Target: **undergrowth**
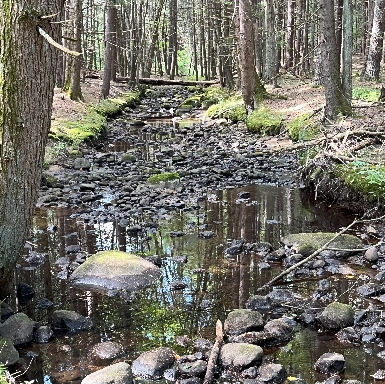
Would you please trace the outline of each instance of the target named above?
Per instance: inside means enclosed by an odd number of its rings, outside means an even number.
[[[377,102],[380,95],[380,90],[378,89],[366,87],[354,87],[352,91],[352,98],[362,100],[375,102],[376,100]]]
[[[170,181],[179,179],[180,177],[180,175],[176,172],[165,172],[167,173],[156,174],[151,176],[146,180],[151,184],[156,184],[162,182]]]

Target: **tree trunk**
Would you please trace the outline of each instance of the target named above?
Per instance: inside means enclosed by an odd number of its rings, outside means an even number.
[[[325,96],[326,102],[325,106],[324,117],[332,121],[336,119],[338,113],[342,113],[344,115],[351,115],[351,105],[345,97],[342,91],[342,86],[338,64],[339,62],[337,56],[335,30],[334,7],[334,0],[320,0],[320,50],[322,70],[322,83],[325,89]]]
[[[172,81],[175,77],[177,70],[177,53],[178,49],[177,36],[177,0],[170,0],[169,3],[170,30],[169,31],[169,44],[168,65],[170,78]]]
[[[51,122],[52,99],[55,82],[55,73],[58,53],[57,49],[49,45],[37,31],[38,25],[58,42],[59,30],[58,24],[50,24],[59,17],[44,19],[40,16],[57,15],[63,7],[62,0],[34,0],[24,1],[8,0],[0,3],[0,126],[2,138],[0,152],[0,280],[6,279],[12,271],[23,249],[30,227],[35,208],[38,187],[40,183],[45,147]]]
[[[110,86],[112,75],[114,55],[114,49],[112,47],[116,45],[116,37],[114,29],[115,24],[114,21],[114,17],[116,17],[116,0],[106,0],[105,12],[106,16],[105,29],[105,56],[104,69],[102,89],[102,96],[104,99],[108,98],[110,90]]]
[[[255,96],[256,82],[256,73],[254,63],[255,56],[254,55],[253,31],[252,27],[251,8],[249,0],[239,0],[239,35],[238,39],[239,49],[239,63],[241,79],[241,87],[242,95],[247,113],[252,112],[257,106],[257,101]]]
[[[273,0],[265,0],[265,39],[265,64],[264,69],[263,80],[267,83],[276,85],[276,50],[275,27],[275,16],[274,5]]]
[[[353,11],[352,0],[343,0],[343,39],[342,62],[342,85],[343,93],[349,104],[351,104],[352,96],[352,62],[353,40]]]
[[[68,45],[68,48],[77,52],[82,52],[82,41],[81,37],[82,27],[82,0],[67,0],[67,19],[72,21],[71,22],[66,29],[66,37],[70,38]],[[80,82],[81,78],[81,72],[82,62],[80,57],[67,56],[66,74],[63,87],[63,91],[67,92],[71,100],[77,101],[82,100],[82,95]]]
[[[366,80],[372,80],[379,81],[380,71],[380,65],[382,57],[383,45],[383,38],[385,27],[385,0],[376,0],[375,2],[372,31],[370,37],[370,41],[369,50],[367,58],[361,77]]]

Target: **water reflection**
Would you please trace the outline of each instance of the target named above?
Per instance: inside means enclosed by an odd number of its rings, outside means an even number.
[[[244,307],[246,301],[256,290],[281,271],[278,264],[269,269],[260,269],[258,265],[260,261],[255,254],[242,255],[237,259],[228,259],[223,253],[233,239],[242,239],[248,242],[267,241],[278,247],[280,237],[290,233],[313,231],[335,231],[351,222],[351,217],[344,212],[315,205],[298,189],[254,185],[238,189],[230,188],[209,196],[188,212],[161,213],[156,217],[141,214],[130,216],[123,222],[104,222],[96,224],[73,218],[69,209],[48,210],[38,209],[34,221],[32,242],[37,245],[36,251],[44,255],[44,263],[33,268],[26,262],[21,263],[17,279],[33,286],[36,292],[34,299],[20,309],[42,324],[47,323],[54,308],[74,310],[92,319],[93,327],[91,331],[75,335],[58,335],[49,345],[33,345],[21,350],[22,357],[31,350],[39,354],[31,369],[38,383],[79,383],[83,377],[97,368],[90,355],[91,347],[101,341],[117,341],[126,348],[128,361],[135,358],[143,351],[162,345],[172,346],[179,354],[187,351],[175,343],[176,336],[186,335],[192,338],[199,336],[213,339],[216,319],[224,320],[230,310]],[[138,253],[144,256],[157,254],[163,259],[162,276],[155,285],[139,293],[131,304],[120,299],[77,290],[69,286],[66,279],[79,256],[70,252],[72,246],[81,246],[82,254],[89,255],[101,250],[115,249]],[[307,384],[315,381],[312,368],[316,359],[328,348],[335,347],[335,342],[322,343],[314,330],[302,330],[286,349],[270,351],[269,359],[282,362],[291,376],[302,377]],[[313,290],[316,282],[309,280],[287,286],[307,296]],[[36,309],[36,302],[46,297],[54,303],[51,309]],[[176,280],[182,280],[188,285],[184,291],[170,290],[170,284]],[[198,234],[203,231],[212,231],[216,237],[202,240]],[[350,359],[358,359],[362,350],[354,349],[348,353]],[[356,374],[355,361],[348,364],[347,376]],[[349,282],[336,280],[336,287],[347,291]],[[181,237],[170,236],[171,231],[182,231],[186,234]],[[240,199],[240,192],[250,192],[250,199]],[[375,359],[369,359],[370,372],[377,363]],[[158,228],[153,222],[159,222]]]

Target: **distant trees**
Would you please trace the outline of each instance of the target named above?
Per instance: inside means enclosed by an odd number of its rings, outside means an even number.
[[[40,184],[45,147],[51,122],[51,112],[58,50],[50,45],[38,31],[46,33],[55,40],[59,39],[59,24],[49,22],[59,20],[63,4],[62,0],[32,0],[26,1],[8,0],[0,2],[0,127],[1,134],[0,161],[0,285],[2,291],[8,286],[4,283],[9,278],[22,251],[29,232],[37,198],[37,190]]]

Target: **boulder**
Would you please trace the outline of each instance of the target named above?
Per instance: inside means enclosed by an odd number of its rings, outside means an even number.
[[[258,365],[261,363],[263,355],[263,351],[260,346],[244,343],[229,343],[224,345],[221,349],[219,357],[219,361],[222,366],[226,368],[232,368],[236,370],[242,369],[248,367],[252,365]]]
[[[316,362],[314,367],[318,371],[325,374],[334,374],[338,373],[343,372],[345,363],[345,360],[343,355],[338,353],[324,353]]]
[[[163,375],[165,370],[169,369],[174,363],[176,359],[176,355],[172,349],[165,347],[161,347],[142,353],[137,359],[132,362],[132,371],[134,375],[138,375],[144,379],[151,379],[155,380],[160,379]]]
[[[259,295],[255,295],[251,297],[247,300],[246,307],[251,310],[256,311],[268,311],[270,308],[270,304],[268,299],[267,296]]]
[[[305,256],[308,256],[320,248],[329,241],[336,235],[335,233],[321,232],[315,233],[306,233],[292,234],[284,237],[280,240],[284,245],[291,248],[295,253],[299,253]],[[335,239],[329,246],[330,248],[347,249],[353,249],[362,248],[362,241],[354,235],[342,234]],[[348,256],[352,252],[345,252],[339,251],[338,256]]]
[[[133,381],[132,376],[131,369],[130,365],[124,362],[119,362],[94,372],[87,376],[82,380],[81,384],[131,384]]]
[[[286,381],[287,375],[286,369],[280,364],[271,363],[269,364],[265,364],[259,367],[258,372],[258,376],[257,378],[258,382],[269,384],[280,384]]]
[[[372,246],[373,247],[368,248],[365,252],[364,256],[367,261],[377,261],[379,258],[378,252],[376,247]]]
[[[76,158],[74,161],[74,169],[83,170],[88,170],[91,168],[91,164],[88,159],[82,158]]]
[[[349,305],[337,302],[333,302],[326,307],[319,316],[319,320],[324,327],[333,330],[337,330],[354,325],[354,312],[351,306]]]
[[[111,250],[113,251],[102,251],[90,257],[74,271],[70,278],[71,282],[77,286],[116,294],[124,292],[131,292],[146,287],[159,278],[161,273],[160,268],[148,261],[135,255],[119,251]]]
[[[284,318],[280,318],[278,319],[274,319],[265,324],[264,331],[265,332],[270,335],[269,345],[278,345],[285,344],[293,338],[294,334],[294,329],[292,325],[286,322]]]
[[[106,365],[112,362],[112,360],[116,359],[124,355],[124,349],[121,344],[116,342],[106,341],[107,342],[102,342],[95,345],[92,349],[91,354],[93,359],[97,365]]]
[[[7,337],[0,337],[0,364],[3,365],[7,366],[12,365],[19,359],[19,354],[17,350],[15,348],[11,339]]]
[[[33,332],[35,323],[24,313],[16,313],[8,318],[3,324],[0,324],[0,336],[6,337],[12,340],[13,345],[17,346],[18,345],[27,343],[33,341]]]
[[[52,313],[52,317],[51,319],[54,330],[65,331],[70,331],[75,332],[89,329],[93,325],[90,319],[83,316],[74,311],[62,310],[57,310]]]
[[[199,376],[203,376],[206,371],[207,367],[207,362],[203,360],[197,360],[193,362],[182,362],[178,364],[179,370],[179,371],[183,376],[194,377]]]
[[[34,337],[36,343],[48,343],[52,336],[53,336],[53,332],[50,326],[41,326],[36,329]]]
[[[239,335],[243,333],[254,331],[258,331],[263,329],[264,322],[262,316],[259,312],[248,309],[238,309],[229,313],[224,323],[224,331],[229,335]]]

